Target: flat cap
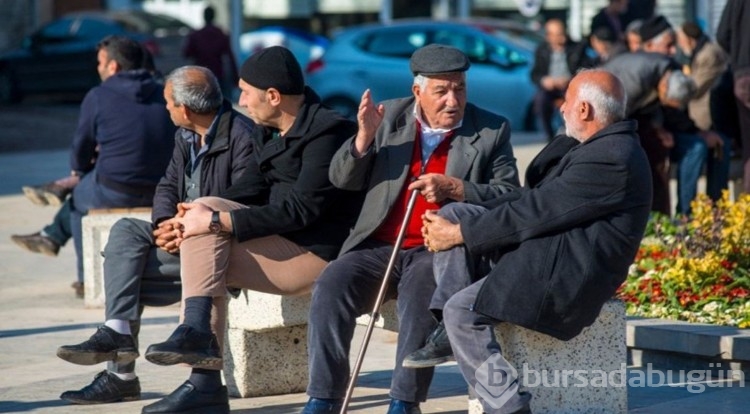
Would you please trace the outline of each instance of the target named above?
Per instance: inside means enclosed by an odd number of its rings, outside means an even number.
[[[240,71],[240,79],[259,89],[265,90],[271,88],[275,88],[283,95],[297,95],[303,93],[305,85],[302,70],[297,60],[289,50],[281,46],[273,46],[261,50],[250,56],[243,64]]]
[[[464,72],[469,68],[470,64],[469,60],[466,55],[457,48],[445,45],[437,44],[430,44],[416,50],[412,55],[410,59],[410,69],[415,76],[419,74],[426,75],[430,75],[455,72]]]
[[[672,29],[672,27],[667,20],[663,15],[659,15],[651,18],[643,22],[639,31],[642,41],[642,42],[646,42],[656,37],[663,32],[667,30]]]

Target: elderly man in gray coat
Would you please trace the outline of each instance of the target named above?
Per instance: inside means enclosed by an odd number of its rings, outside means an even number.
[[[506,119],[467,103],[465,73],[469,66],[468,58],[456,48],[432,44],[415,51],[409,64],[415,77],[412,97],[388,101],[376,106],[367,90],[363,95],[358,114],[358,132],[334,155],[329,173],[331,182],[342,189],[367,191],[364,207],[339,256],[324,269],[314,286],[309,321],[309,345],[310,379],[307,392],[311,397],[303,412],[307,414],[337,412],[341,407],[350,373],[348,356],[357,316],[369,311],[378,294],[390,255],[393,250],[412,190],[420,191],[391,277],[391,292],[398,295],[398,315],[400,323],[396,362],[390,391],[391,401],[388,413],[419,413],[419,403],[425,400],[433,374],[430,369],[417,372],[400,367],[403,357],[421,347],[436,324],[427,306],[435,285],[432,270],[432,254],[423,247],[420,217],[423,212],[451,202],[479,203],[496,197],[518,186],[517,170],[510,143],[510,128]]]
[[[484,206],[454,205],[443,208],[442,214],[457,218],[452,222],[432,212],[425,213],[425,242],[434,252],[438,287],[430,308],[442,311],[444,319],[422,349],[407,357],[407,366],[429,366],[444,361],[452,349],[465,379],[477,392],[487,413],[530,413],[530,394],[518,392],[519,384],[513,368],[503,357],[492,326],[501,320],[565,340],[573,338],[596,319],[602,307],[624,280],[638,248],[648,218],[651,200],[651,180],[647,157],[639,144],[634,121],[624,121],[626,93],[618,78],[602,69],[580,72],[571,82],[561,109],[565,122],[567,135],[580,142],[568,149],[549,144],[532,163],[530,170],[539,172],[540,161],[559,160],[548,164],[543,176],[529,186],[501,196]],[[483,275],[467,262],[468,256],[486,259],[491,269]],[[492,362],[492,380],[490,385],[487,369],[479,369],[488,361]],[[560,150],[557,157],[548,153]],[[463,281],[463,289],[455,287]]]

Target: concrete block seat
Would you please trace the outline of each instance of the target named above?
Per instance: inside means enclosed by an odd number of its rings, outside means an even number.
[[[612,300],[605,304],[597,321],[572,340],[565,342],[520,327],[500,323],[496,330],[506,357],[517,368],[521,382],[525,373],[530,381],[537,381],[531,374],[547,372],[545,386],[555,379],[550,375],[568,375],[567,386],[548,386],[521,387],[533,393],[532,407],[533,413],[623,413],[627,411],[627,378],[623,378],[627,354],[625,335],[625,311],[622,302]],[[308,377],[307,354],[307,317],[311,296],[287,297],[243,290],[239,297],[229,301],[224,364],[225,379],[230,395],[237,397],[252,397],[305,392]],[[376,327],[394,331],[398,330],[394,300],[383,305]],[[481,407],[476,399],[469,399],[469,413],[481,413]],[[615,380],[601,384],[601,372]],[[358,324],[368,325],[369,315],[358,318]]]
[[[82,231],[84,279],[84,307],[89,308],[103,308],[105,303],[103,268],[104,259],[101,253],[107,243],[112,225],[121,218],[130,217],[150,221],[151,217],[151,208],[145,207],[132,208],[92,209],[82,220]]]

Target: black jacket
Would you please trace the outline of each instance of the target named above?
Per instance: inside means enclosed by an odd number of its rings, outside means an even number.
[[[484,205],[492,209],[485,214],[461,220],[461,229],[467,249],[473,254],[501,254],[479,293],[474,309],[497,320],[509,322],[565,340],[570,339],[595,320],[604,304],[624,280],[638,248],[648,219],[652,195],[650,170],[646,156],[639,144],[635,121],[622,121],[603,130],[587,141],[570,149],[533,188],[526,187],[503,195]],[[547,151],[557,149],[564,152],[570,145],[556,138],[532,163],[532,171],[538,171],[537,162],[547,163],[559,157],[556,153],[548,156]]]
[[[565,46],[565,52],[568,69],[572,77],[581,67],[589,67],[593,65],[593,61],[588,58],[585,52],[585,45],[581,43],[577,43],[572,41],[568,41]],[[539,44],[535,52],[534,63],[530,75],[532,82],[539,86],[542,78],[548,75],[552,52],[548,43],[544,42]]]
[[[234,110],[229,102],[225,101],[223,105],[223,111],[220,116],[215,134],[207,152],[201,162],[201,196],[218,196],[229,188],[233,183],[237,181],[249,164],[249,159],[252,152],[252,142],[250,137],[253,130],[253,122]],[[177,130],[173,155],[165,174],[157,186],[152,211],[152,222],[156,224],[165,219],[173,217],[176,213],[176,204],[186,200],[187,194],[184,182],[186,166],[190,163],[190,144],[181,136],[181,130]]]
[[[732,67],[735,72],[747,73],[750,69],[750,4],[745,0],[728,0],[726,4],[717,30],[716,37],[717,42],[730,56],[730,62]]]
[[[356,124],[322,105],[319,98],[311,89],[306,88],[305,100],[290,131],[282,138],[272,138],[272,130],[259,126],[253,134],[254,150],[249,166],[244,175],[222,196],[249,206],[249,208],[231,211],[234,233],[239,241],[271,235],[280,235],[305,248],[325,260],[333,260],[355,221],[361,207],[362,193],[338,190],[329,182],[328,173],[331,158],[344,141],[357,132]]]

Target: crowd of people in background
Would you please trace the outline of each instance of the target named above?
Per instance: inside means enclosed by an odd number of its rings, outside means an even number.
[[[628,92],[628,116],[637,121],[641,145],[646,149],[654,181],[652,210],[665,214],[691,215],[691,200],[696,197],[699,179],[705,174],[707,196],[716,201],[728,187],[731,159],[743,157],[746,184],[750,178],[749,146],[738,127],[747,108],[742,102],[743,90],[747,90],[747,78],[743,78],[747,58],[738,43],[744,41],[738,32],[743,30],[737,18],[743,11],[742,7],[729,1],[717,33],[721,45],[711,39],[698,24],[689,20],[674,28],[664,16],[655,14],[655,2],[612,0],[592,18],[589,35],[578,43],[570,40],[562,20],[552,19],[545,23],[545,41],[537,49],[530,79],[539,87],[533,106],[544,136],[551,141],[557,134],[551,122],[571,77],[582,68],[603,67],[620,77]],[[671,173],[677,177],[677,200],[671,200],[669,184]],[[635,6],[641,15],[634,18],[631,12]]]

